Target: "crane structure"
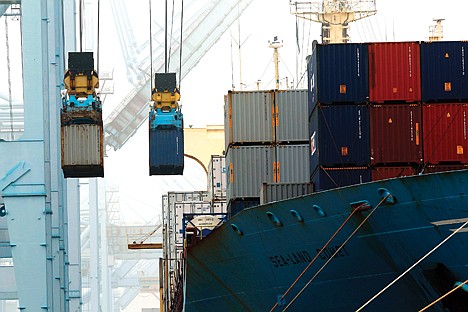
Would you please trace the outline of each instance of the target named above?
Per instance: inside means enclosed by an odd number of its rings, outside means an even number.
[[[435,22],[435,25],[431,25],[429,28],[429,33],[430,33],[429,37],[429,41],[433,42],[434,41],[438,41],[442,40],[443,36],[443,30],[442,21],[443,23],[444,19],[438,19],[436,18],[432,20]]]
[[[290,2],[290,8],[291,14],[322,24],[322,28],[321,35],[323,44],[336,43],[347,43],[350,39],[348,35],[349,23],[374,15],[376,12],[376,0],[324,0],[321,2]]]

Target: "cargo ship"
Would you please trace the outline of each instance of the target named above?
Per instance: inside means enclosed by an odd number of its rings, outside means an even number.
[[[468,78],[465,72],[465,54],[468,42],[417,42],[348,43],[345,37],[336,43],[336,32],[346,37],[346,31],[328,24],[322,31],[323,43],[313,42],[312,54],[307,59],[308,90],[230,91],[226,97],[225,114],[226,218],[212,214],[220,223],[199,228],[193,214],[183,213],[181,229],[176,232],[183,248],[174,254],[178,263],[172,263],[172,273],[163,272],[171,281],[171,291],[163,296],[168,311],[372,311],[468,311],[468,197],[468,167],[466,119],[468,104]],[[335,20],[348,6],[337,6]],[[295,7],[296,13],[310,12],[311,8]],[[326,15],[326,5],[338,1],[324,1],[321,13]]]

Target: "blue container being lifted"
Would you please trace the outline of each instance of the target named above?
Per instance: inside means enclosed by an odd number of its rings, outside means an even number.
[[[329,106],[317,105],[309,120],[310,146],[310,172],[313,173],[318,166],[332,167],[337,166],[341,167],[362,166],[367,166],[370,162],[370,125],[369,108],[365,105],[335,105]]]
[[[440,41],[438,42],[427,42],[421,43],[421,70],[422,100],[425,102],[450,101],[464,101],[468,100],[468,81],[467,64],[468,42],[464,41],[450,41],[444,42]]]
[[[308,78],[309,100],[309,116],[312,112],[315,104],[319,103],[324,104],[346,103],[362,104],[367,102],[369,98],[368,67],[368,54],[367,45],[359,43],[335,44],[328,44],[322,45],[314,41],[312,55],[308,57]]]
[[[183,123],[183,115],[178,104],[180,96],[179,92],[176,86],[176,73],[157,73],[155,76],[155,87],[152,91],[152,99],[153,103],[149,115],[149,159],[150,175],[182,175],[184,167],[184,146]]]

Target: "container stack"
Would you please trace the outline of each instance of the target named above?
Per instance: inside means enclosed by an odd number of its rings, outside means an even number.
[[[226,97],[225,110],[225,131],[226,153],[227,183],[227,204],[228,218],[244,209],[258,205],[260,201],[260,193],[263,183],[309,183],[308,170],[307,101],[307,90],[273,90],[271,91],[252,91],[238,92],[230,91]]]
[[[396,177],[416,174],[416,169],[422,164],[423,158],[422,118],[421,113],[421,78],[420,45],[416,42],[388,42],[384,43],[368,43],[369,59],[369,93],[371,129],[370,144],[372,175],[372,180],[379,180]]]
[[[366,44],[343,44],[321,45],[314,41],[313,48],[313,53],[308,59],[308,85],[309,99],[308,104],[309,112],[310,174],[310,181],[313,182],[315,191],[325,190],[348,185],[371,181],[371,172],[369,168],[370,158],[370,128],[368,100],[369,91],[368,70],[368,52]]]
[[[468,42],[421,42],[422,98],[423,136],[424,146],[424,165],[420,171],[426,173],[462,169],[468,166],[467,120],[468,106],[468,75],[466,71]]]

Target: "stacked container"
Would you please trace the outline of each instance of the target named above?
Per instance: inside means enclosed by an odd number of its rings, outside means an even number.
[[[212,213],[221,215],[225,215],[227,213],[226,194],[227,182],[227,178],[226,159],[224,155],[212,155],[208,168],[208,200],[210,201],[212,209]]]
[[[260,192],[263,183],[293,182],[297,183],[309,182],[308,141],[307,118],[307,90],[274,90],[264,91],[229,92],[226,97],[225,112],[226,158],[227,180],[227,194],[228,216],[232,216],[243,209],[258,205],[260,201]]]
[[[423,161],[422,119],[421,112],[421,78],[420,45],[416,42],[392,42],[388,43],[369,43],[369,90],[370,112],[370,141],[372,180],[378,180],[416,174],[416,169]]]
[[[343,44],[323,45],[313,42],[313,53],[308,59],[309,120],[310,172],[310,179],[313,183],[316,191],[370,181],[371,173],[368,167],[370,160],[369,137],[369,109],[367,105],[369,98],[368,58],[367,44]]]
[[[468,163],[468,146],[466,121],[468,110],[468,85],[467,60],[468,42],[421,42],[422,100],[423,135],[424,147],[424,165],[421,171],[425,173],[461,169],[465,168]]]

